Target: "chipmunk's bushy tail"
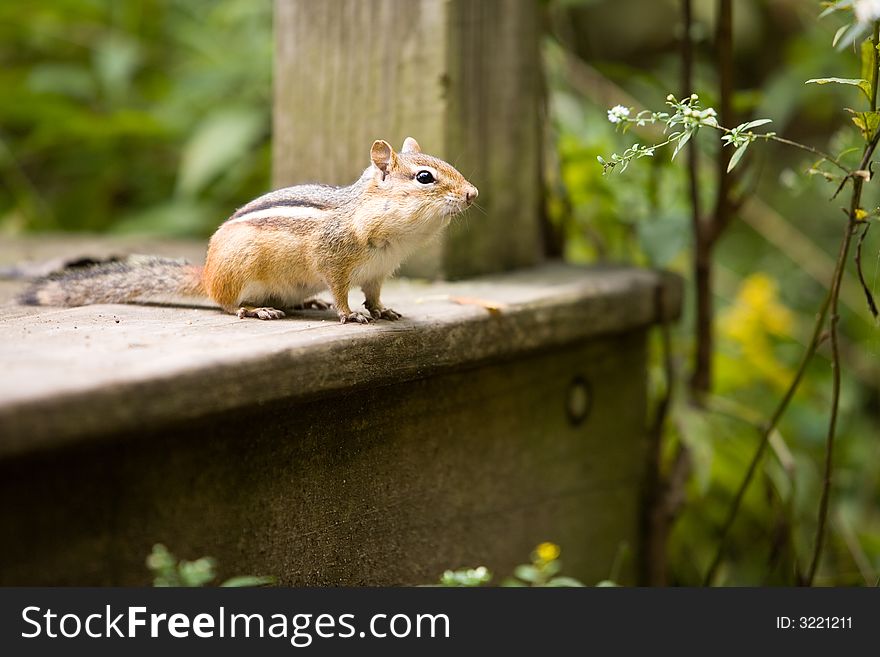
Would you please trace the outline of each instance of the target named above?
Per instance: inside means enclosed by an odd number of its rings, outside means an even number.
[[[166,300],[170,297],[191,296],[206,296],[201,280],[201,268],[182,261],[168,258],[134,256],[123,261],[111,262],[79,268],[70,268],[36,280],[19,298],[20,303],[31,305],[77,306],[110,303],[134,303]]]

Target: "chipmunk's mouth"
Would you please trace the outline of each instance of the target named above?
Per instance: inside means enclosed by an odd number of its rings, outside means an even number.
[[[459,214],[463,212],[469,208],[470,202],[456,196],[446,195],[442,206],[441,213],[444,215],[451,216]]]

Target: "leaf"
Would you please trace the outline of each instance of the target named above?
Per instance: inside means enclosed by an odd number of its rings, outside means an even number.
[[[501,582],[500,586],[507,588],[520,588],[528,586],[521,581],[516,579],[512,577],[507,577]]]
[[[873,68],[876,62],[876,53],[873,42],[869,40],[862,41],[861,48],[861,77],[867,81],[867,85],[866,94],[869,100],[872,98]]]
[[[96,95],[96,84],[92,72],[81,66],[66,64],[41,64],[33,67],[28,75],[27,84],[29,89],[38,93],[50,93],[64,95],[75,99],[92,101]]]
[[[265,128],[265,117],[261,111],[254,109],[238,109],[236,110],[219,110],[208,116],[198,127],[184,147],[177,183],[177,194],[184,196],[194,196],[233,164],[245,156],[249,150],[261,136]]]
[[[761,126],[772,122],[772,119],[765,119],[759,119],[752,121],[748,122],[737,127],[737,130],[741,131],[747,131],[753,128]]]
[[[863,36],[869,31],[869,24],[865,23],[855,22],[838,38],[840,39],[831,45],[836,46],[838,52],[846,48]]]
[[[733,170],[736,165],[737,165],[744,155],[747,149],[751,142],[746,142],[737,148],[730,160],[728,164],[727,171],[728,173]]]
[[[853,3],[853,0],[839,0],[836,2],[829,3],[827,7],[819,14],[818,18],[820,19],[825,17],[839,10],[846,8],[851,7]]]
[[[509,305],[503,302],[477,298],[461,296],[450,296],[449,300],[454,303],[461,305],[472,305],[484,308],[490,315],[500,315]]]
[[[829,15],[834,13],[835,11],[839,11],[848,7],[852,7],[853,0],[837,0],[837,2],[829,2],[824,4],[829,5],[819,14],[819,18],[824,18]]]
[[[225,581],[219,586],[224,587],[257,587],[271,585],[275,583],[275,578],[268,576],[236,576]]]
[[[615,582],[611,580],[603,580],[594,585],[597,587],[619,587],[620,585]]]
[[[853,123],[859,128],[863,138],[867,141],[871,140],[880,126],[880,112],[874,111],[872,112],[853,112],[854,116],[852,118]]]
[[[839,40],[842,36],[850,27],[850,25],[843,25],[836,31],[834,36],[832,40],[832,47],[836,46]]]
[[[658,267],[667,267],[684,252],[688,245],[688,229],[690,218],[683,213],[676,213],[662,214],[635,222],[640,247],[646,255],[651,266]]]
[[[93,63],[94,69],[103,89],[107,96],[117,101],[121,100],[129,90],[135,75],[143,59],[142,47],[133,39],[120,33],[113,33],[112,35],[99,40],[93,49]]]
[[[114,233],[127,234],[163,234],[167,236],[190,236],[202,234],[212,229],[225,211],[209,203],[183,198],[169,200],[167,203],[149,206],[144,210],[122,216],[111,228]]]
[[[684,132],[682,137],[678,141],[675,148],[671,159],[674,160],[676,156],[690,139],[696,130],[689,130]]]
[[[870,100],[870,83],[861,78],[848,78],[831,77],[827,78],[810,79],[806,81],[805,84],[809,84],[813,83],[821,85],[832,83],[859,87],[866,95]]]
[[[571,577],[563,576],[555,577],[548,581],[545,586],[548,587],[586,587],[583,583]]]
[[[525,564],[516,567],[514,571],[515,576],[524,581],[530,583],[535,583],[541,580],[542,576],[538,569],[531,565]]]

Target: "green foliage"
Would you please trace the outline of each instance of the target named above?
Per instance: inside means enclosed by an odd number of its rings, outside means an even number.
[[[712,126],[692,137],[699,149],[699,199],[703,215],[712,213],[717,177],[715,154],[728,145],[735,149],[736,192],[765,209],[766,225],[753,209],[749,223],[735,221],[717,247],[713,266],[716,301],[715,390],[703,408],[690,404],[685,393],[692,351],[693,310],[689,296],[683,319],[673,334],[673,361],[678,377],[665,439],[664,466],[673,464],[678,440],[690,447],[691,475],[683,492],[685,502],[669,541],[670,582],[698,585],[717,544],[718,532],[758,441],[757,427],[766,421],[797,366],[839,243],[843,201],[827,203],[841,179],[840,171],[814,155],[777,146],[750,148],[765,135],[747,117],[767,117],[777,132],[833,153],[848,170],[857,169],[864,142],[877,132],[877,118],[863,107],[871,86],[855,92],[852,84],[804,84],[804,80],[841,77],[872,84],[871,69],[864,66],[871,48],[828,48],[838,26],[850,30],[854,14],[842,3],[822,21],[816,21],[815,5],[767,12],[758,0],[738,0],[734,5],[737,85],[733,108],[745,122],[719,137]],[[559,162],[549,213],[568,239],[566,255],[574,260],[626,260],[669,268],[691,277],[690,208],[686,169],[679,161],[642,151],[669,139],[674,130],[663,131],[665,119],[636,108],[661,106],[669,90],[679,87],[680,45],[671,23],[645,27],[636,41],[629,24],[608,20],[618,12],[614,3],[602,2],[576,10],[566,7],[553,23],[557,39],[546,46],[551,114]],[[803,570],[813,545],[830,391],[827,347],[822,348],[778,428],[734,526],[719,581],[726,584],[792,584],[795,561]],[[828,541],[818,584],[873,584],[880,572],[880,519],[875,502],[880,494],[880,460],[873,457],[880,428],[877,364],[880,337],[859,289],[848,274],[840,323],[846,342]],[[706,106],[717,105],[712,15],[701,14],[697,3],[695,86]],[[596,157],[606,160],[621,140],[614,135],[623,126],[638,139],[640,163],[621,176],[603,176]],[[558,50],[590,53],[589,64],[607,80],[609,88],[573,84]],[[863,244],[867,280],[877,290],[880,241],[873,231]],[[609,122],[604,98],[615,85],[632,98],[617,124]],[[666,384],[658,347],[648,372],[655,398],[665,392]],[[859,217],[870,222],[880,201],[875,184],[866,185]],[[650,11],[648,0],[629,4],[628,12]],[[868,34],[861,28],[847,37],[851,46]],[[584,44],[585,25],[600,25]],[[815,266],[821,259],[827,272],[819,277]]]
[[[210,557],[203,557],[194,561],[178,560],[163,544],[156,544],[146,561],[146,565],[153,574],[155,587],[199,587],[208,585],[216,579],[216,561]],[[223,587],[253,587],[273,584],[275,580],[271,577],[249,576],[239,576],[228,579],[219,585]]]
[[[538,545],[532,553],[528,564],[522,564],[516,567],[512,576],[505,578],[499,586],[505,587],[584,587],[583,583],[573,578],[559,575],[563,564],[559,561],[560,551],[558,545],[546,542]],[[440,577],[439,586],[452,587],[473,587],[491,584],[493,575],[485,566],[480,567],[445,571]],[[617,586],[612,581],[606,580],[596,586]]]
[[[181,235],[207,234],[236,207],[268,188],[271,93],[271,3],[267,0],[151,0],[133,3],[108,0],[61,0],[48,3],[9,2],[0,4],[0,89],[5,100],[0,105],[0,231],[65,230],[163,232]]]
[[[701,108],[698,94],[694,94],[680,101],[671,94],[667,96],[666,103],[672,112],[652,112],[644,109],[631,118],[631,109],[618,105],[608,111],[609,122],[620,125],[624,131],[629,125],[645,126],[651,124],[661,123],[665,126],[663,132],[666,137],[664,141],[646,146],[635,144],[624,151],[623,155],[611,154],[609,162],[599,155],[597,159],[606,174],[619,165],[619,173],[625,171],[631,161],[645,157],[653,157],[656,150],[668,145],[675,144],[671,158],[673,160],[690,140],[703,127],[712,128],[722,131],[721,139],[724,145],[733,145],[736,150],[729,163],[727,171],[731,171],[741,159],[749,145],[759,138],[766,140],[775,138],[775,133],[755,134],[752,129],[772,122],[771,118],[748,121],[731,129],[719,126],[714,108]]]

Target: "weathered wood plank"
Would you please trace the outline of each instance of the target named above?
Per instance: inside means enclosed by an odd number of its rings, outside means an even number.
[[[389,284],[383,298],[406,316],[401,322],[378,322],[367,326],[339,325],[331,313],[311,311],[280,321],[240,320],[211,307],[99,306],[66,309],[5,306],[0,324],[0,358],[5,376],[0,381],[0,455],[20,453],[102,435],[166,423],[280,399],[307,399],[337,391],[417,379],[432,373],[561,346],[597,336],[649,326],[663,315],[677,312],[681,292],[676,282],[654,272],[624,268],[590,269],[551,264],[465,282],[426,284],[403,280]],[[478,305],[459,305],[454,297],[485,299],[505,306],[495,315]],[[668,309],[658,308],[657,291],[660,284],[670,287]],[[180,252],[178,248],[155,248],[157,253]]]
[[[368,151],[373,139],[384,138],[399,147],[406,135],[417,137],[425,151],[450,161],[480,189],[479,206],[454,224],[446,237],[422,249],[404,271],[421,276],[458,278],[537,264],[542,252],[539,216],[541,182],[539,16],[534,0],[323,0],[276,0],[276,36],[274,166],[276,186],[315,181],[348,185],[369,164]]]
[[[561,543],[566,572],[592,583],[607,577],[621,544],[638,550],[638,506],[644,465],[645,331],[638,330],[411,382],[393,382],[314,401],[279,400],[151,430],[136,430],[107,441],[0,460],[0,514],[9,537],[0,543],[0,584],[145,585],[149,580],[142,560],[158,540],[190,559],[207,553],[218,558],[224,574],[272,574],[284,585],[377,585],[430,583],[446,568],[485,564],[503,576],[544,539]],[[593,399],[583,420],[568,417],[570,389],[583,381]],[[292,374],[285,365],[239,381],[243,391]],[[625,560],[621,580],[632,583],[633,557]],[[203,380],[202,394],[213,394]]]

